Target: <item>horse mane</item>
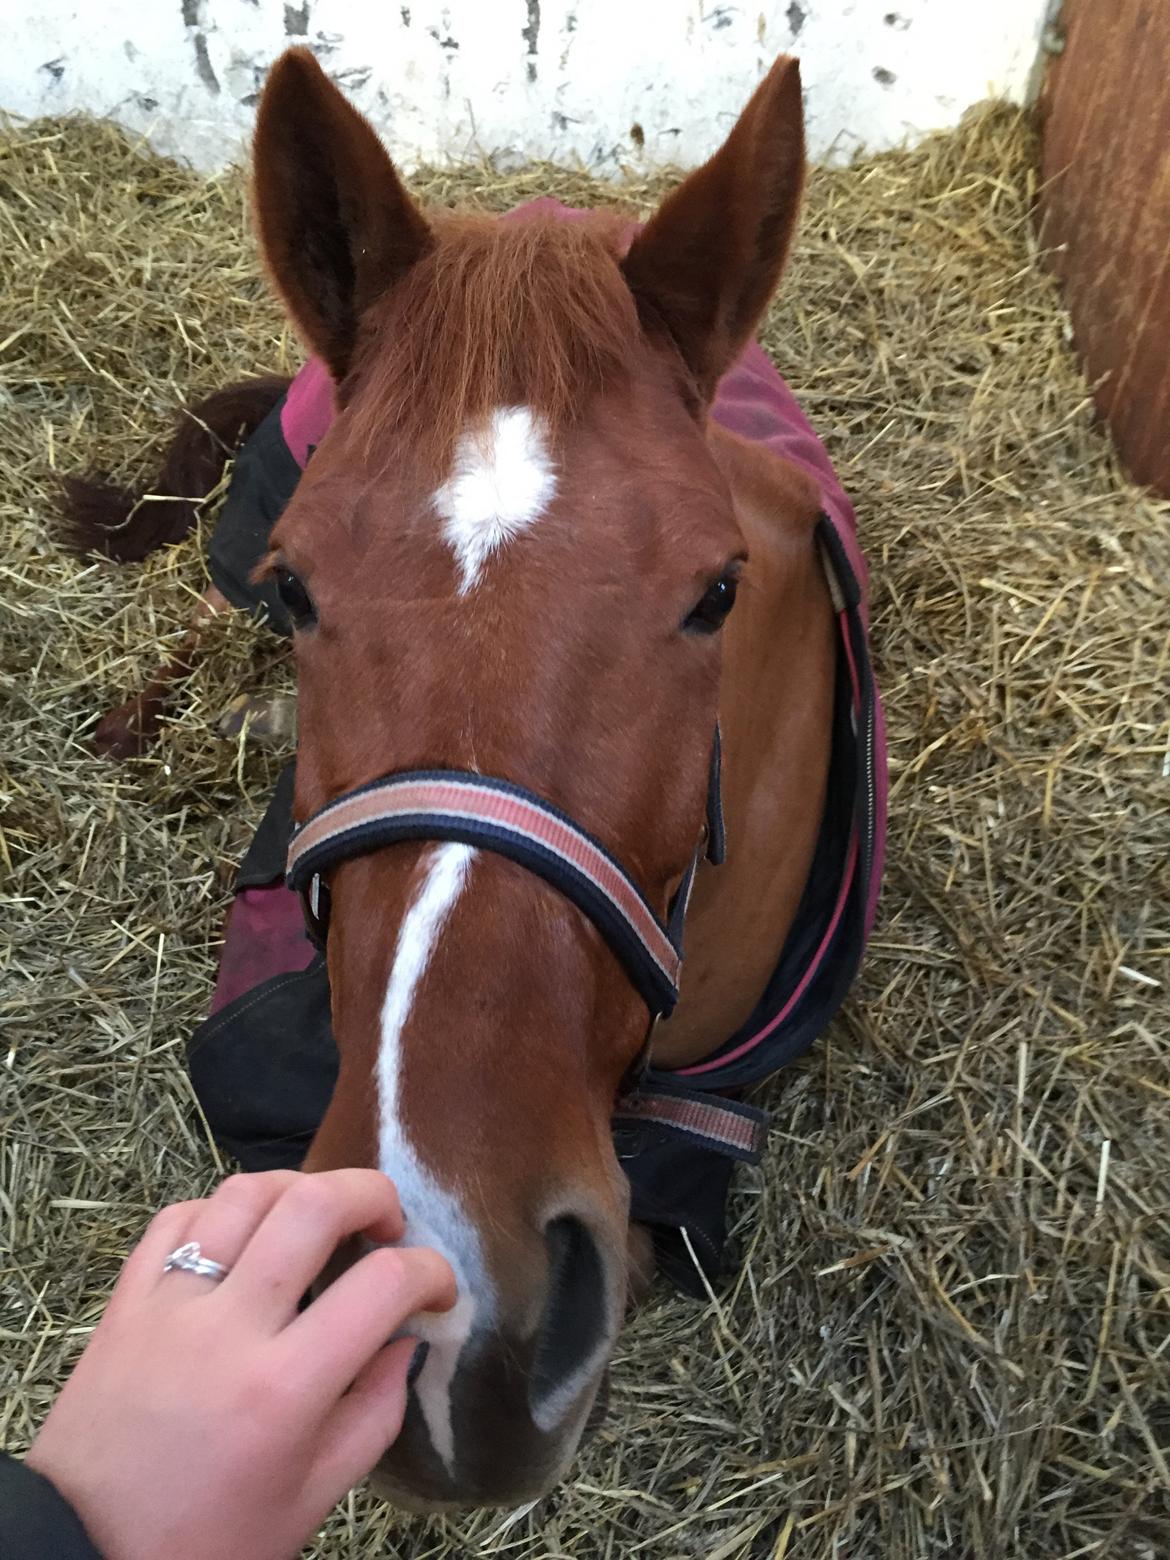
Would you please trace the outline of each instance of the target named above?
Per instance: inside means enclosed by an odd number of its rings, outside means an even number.
[[[541,418],[553,440],[595,394],[628,382],[642,342],[635,302],[618,266],[629,236],[630,222],[613,213],[598,213],[573,221],[537,214],[512,220],[465,214],[430,213],[436,244],[370,312],[357,367],[341,387],[342,404],[352,403],[351,426],[369,458],[393,428],[432,474],[447,470],[459,435],[486,419],[496,407],[523,403]]]

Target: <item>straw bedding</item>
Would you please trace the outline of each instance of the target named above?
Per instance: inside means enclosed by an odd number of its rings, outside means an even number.
[[[737,1199],[743,1268],[731,1290],[704,1308],[659,1295],[623,1336],[608,1421],[563,1488],[526,1515],[404,1520],[359,1492],[332,1518],[314,1556],[741,1557],[1151,1557],[1170,1552],[1170,1241],[1167,1236],[1170,1019],[1167,1009],[1170,509],[1126,485],[1092,416],[1056,291],[1036,261],[1032,221],[1034,149],[1026,120],[996,108],[916,150],[813,175],[799,249],[764,335],[855,495],[875,579],[875,645],[889,712],[893,785],[889,872],[879,927],[849,1010],[811,1056],[772,1086],[772,1152]],[[183,626],[205,577],[196,540],[130,570],[68,557],[53,540],[57,475],[99,466],[130,482],[144,473],[178,404],[246,372],[296,366],[297,352],[260,280],[238,176],[208,182],[148,153],[110,126],[84,121],[11,126],[0,135],[0,469],[3,743],[2,1350],[5,1445],[24,1445],[93,1325],[124,1254],[153,1208],[206,1190],[221,1172],[183,1076],[183,1039],[207,1006],[230,875],[284,754],[218,733],[218,717],[238,694],[291,687],[282,647],[241,620],[222,625],[151,758],[118,768],[89,755],[86,738],[100,712],[136,689]],[[484,167],[420,175],[424,195],[502,208],[538,192],[585,204],[608,193],[584,176],[545,166],[505,176]],[[622,194],[643,209],[657,191],[631,184]]]

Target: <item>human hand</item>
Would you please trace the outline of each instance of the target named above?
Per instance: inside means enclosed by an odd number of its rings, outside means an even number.
[[[445,1259],[427,1248],[378,1248],[363,1256],[298,1314],[298,1302],[344,1239],[360,1233],[377,1243],[401,1238],[404,1223],[393,1184],[378,1171],[351,1169],[308,1175],[284,1171],[232,1176],[209,1199],[178,1204],[158,1213],[127,1262],[101,1321],[25,1459],[70,1501],[107,1560],[282,1560],[296,1554],[335,1503],[373,1466],[401,1428],[413,1340],[386,1341],[419,1310],[447,1310],[456,1300],[454,1277]],[[231,1271],[221,1282],[182,1271],[163,1272],[167,1255],[191,1239]]]

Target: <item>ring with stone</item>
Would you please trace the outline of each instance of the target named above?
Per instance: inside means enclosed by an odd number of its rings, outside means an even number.
[[[163,1271],[184,1271],[219,1282],[226,1278],[229,1271],[228,1267],[212,1259],[203,1256],[199,1242],[190,1241],[173,1250],[165,1260]]]

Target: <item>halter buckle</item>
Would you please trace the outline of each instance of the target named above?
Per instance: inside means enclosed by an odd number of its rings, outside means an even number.
[[[617,1098],[621,1100],[638,1093],[643,1085],[650,1068],[653,1043],[658,1026],[662,1021],[663,1015],[659,1012],[651,1015],[643,1042],[638,1052],[624,1073],[617,1092]]]
[[[324,952],[329,923],[331,906],[328,886],[324,882],[320,872],[314,872],[298,892],[307,932],[310,939],[320,950]]]

